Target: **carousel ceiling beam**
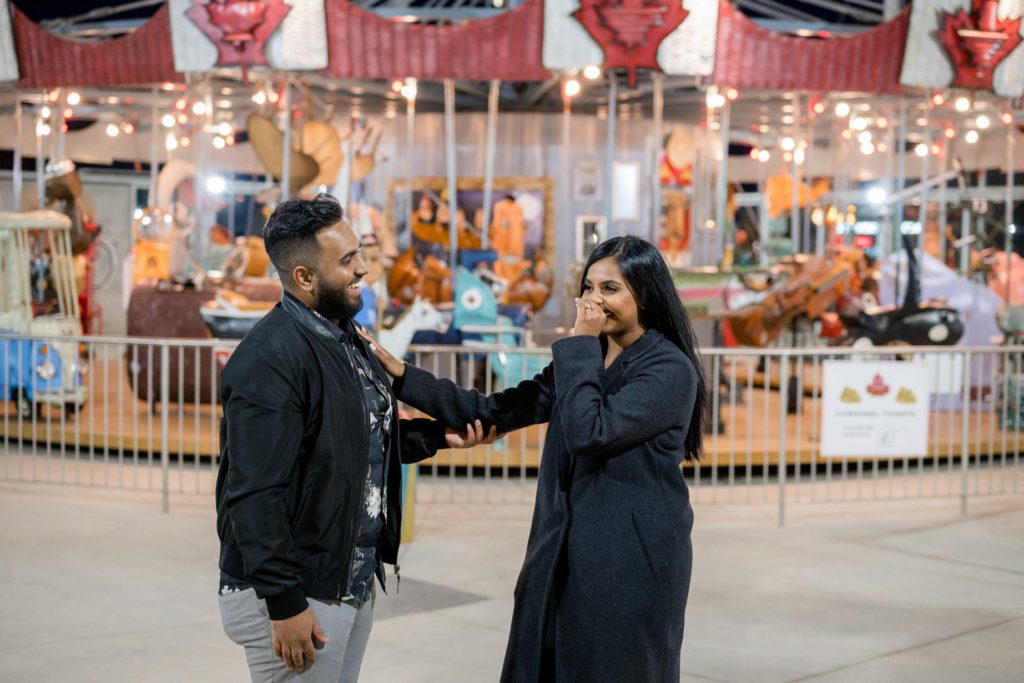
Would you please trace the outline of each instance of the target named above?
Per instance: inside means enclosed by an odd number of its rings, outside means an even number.
[[[758,19],[756,23],[763,27],[777,32],[795,34],[808,31],[815,34],[827,33],[836,35],[855,34],[862,32],[865,26],[857,24],[843,24],[816,22],[797,21],[789,19]]]
[[[559,84],[561,79],[558,75],[548,80],[540,83],[532,84],[523,94],[521,98],[521,104],[527,107],[532,107],[536,105],[554,88]]]
[[[394,19],[412,16],[421,21],[457,21],[490,18],[497,16],[505,12],[507,8],[453,7],[374,7],[371,12],[385,18]]]
[[[871,11],[860,9],[847,2],[839,2],[832,0],[801,0],[801,1],[823,9],[833,11],[857,20],[873,23],[879,23],[883,21],[884,17],[881,10]]]
[[[778,19],[798,20],[812,22],[819,21],[818,17],[808,13],[772,0],[738,0],[737,7],[742,10],[747,10]]]
[[[101,19],[140,9],[157,6],[164,4],[165,0],[136,0],[131,2],[97,8],[79,15],[41,21],[41,26],[55,33],[64,33],[67,27],[86,21]]]

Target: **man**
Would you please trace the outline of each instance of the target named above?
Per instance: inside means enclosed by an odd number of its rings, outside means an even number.
[[[401,525],[401,462],[417,462],[446,447],[467,447],[486,440],[479,423],[462,437],[431,420],[398,420],[394,394],[381,366],[355,331],[352,318],[361,306],[360,286],[367,269],[356,239],[334,197],[321,195],[310,201],[298,199],[284,202],[273,212],[264,229],[266,248],[284,286],[283,300],[252,329],[233,354],[222,374],[222,455],[216,491],[221,556],[220,605],[225,632],[244,648],[253,681],[356,681],[371,626],[375,575],[384,588],[384,563],[397,565]]]

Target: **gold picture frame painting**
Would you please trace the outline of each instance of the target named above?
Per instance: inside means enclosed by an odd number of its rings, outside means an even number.
[[[510,195],[522,206],[526,227],[526,238],[525,243],[527,256],[540,249],[549,261],[554,264],[555,252],[555,213],[553,179],[544,177],[508,176],[494,178],[492,200],[493,205]],[[388,187],[385,214],[385,223],[394,233],[397,244],[409,244],[409,216],[397,215],[398,197],[409,190],[409,182],[404,179],[390,179]],[[459,177],[457,181],[457,204],[472,221],[483,205],[484,178],[480,177]],[[448,185],[446,177],[441,176],[414,177],[412,184],[412,210],[415,211],[424,197],[436,205],[442,201],[442,196]]]

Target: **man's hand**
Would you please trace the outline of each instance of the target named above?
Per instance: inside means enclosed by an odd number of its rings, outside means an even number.
[[[473,425],[467,424],[465,433],[461,434],[449,428],[446,428],[445,436],[446,442],[450,448],[470,448],[476,445],[484,445],[493,443],[497,437],[496,426],[492,425],[490,431],[484,434],[481,421],[477,419]]]
[[[357,332],[364,340],[368,344],[371,351],[382,365],[388,374],[397,379],[403,376],[405,372],[405,365],[388,351],[363,328],[357,325]]]
[[[282,659],[289,671],[303,672],[311,667],[315,662],[314,648],[319,650],[329,641],[317,621],[311,608],[307,609],[299,614],[283,620],[271,620],[272,632],[272,645],[274,654]]]

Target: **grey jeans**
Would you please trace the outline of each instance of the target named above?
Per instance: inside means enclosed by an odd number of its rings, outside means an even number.
[[[301,673],[289,672],[281,659],[273,653],[271,627],[265,601],[257,597],[253,588],[219,595],[219,603],[224,631],[232,641],[244,647],[248,666],[253,683],[354,683],[358,680],[360,667],[373,622],[373,598],[359,608],[336,601],[307,600],[317,620],[330,642],[315,652],[316,661],[312,667]]]

